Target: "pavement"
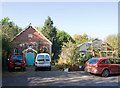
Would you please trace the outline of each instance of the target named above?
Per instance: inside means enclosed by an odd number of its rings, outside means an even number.
[[[2,77],[2,86],[119,86],[118,82],[120,81],[120,75],[111,75],[111,76],[106,78],[102,77],[99,75],[91,75],[88,73],[84,71],[68,72],[64,72],[57,69],[53,66],[52,67],[52,71],[43,70],[37,71],[35,71],[35,67],[33,66],[29,67],[27,67],[25,72],[21,71],[14,71],[12,72],[4,71],[2,75],[3,79]]]

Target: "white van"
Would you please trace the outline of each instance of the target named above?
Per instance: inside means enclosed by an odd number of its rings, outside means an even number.
[[[39,70],[37,69],[40,68],[48,68],[49,71],[51,71],[51,58],[49,54],[47,53],[39,53],[41,54],[37,54],[35,61],[35,71]]]

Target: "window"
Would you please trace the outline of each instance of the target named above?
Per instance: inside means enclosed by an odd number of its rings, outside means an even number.
[[[32,34],[28,34],[28,38],[32,38]]]
[[[33,48],[33,46],[31,42],[30,42],[28,46],[28,48]]]
[[[114,59],[110,59],[110,64],[116,64],[115,60]]]
[[[12,60],[23,60],[23,57],[21,56],[14,56],[13,55]]]
[[[105,64],[105,60],[104,60],[99,63],[101,64]]]
[[[108,60],[104,60],[99,63],[101,64],[110,64],[110,61]]]
[[[40,61],[44,61],[44,55],[39,55],[37,60]]]
[[[115,59],[116,64],[120,64],[120,59]]]
[[[18,53],[18,48],[15,48],[14,51],[14,55],[17,55]]]
[[[50,61],[49,58],[48,54],[47,56],[46,54],[46,61]]]
[[[95,64],[100,60],[96,59],[91,59],[87,61],[89,62],[87,63],[94,64]]]
[[[99,63],[101,64],[115,64],[115,60],[113,59],[106,59],[108,60],[104,60]]]

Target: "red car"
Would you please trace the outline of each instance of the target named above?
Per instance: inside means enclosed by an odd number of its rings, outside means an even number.
[[[15,69],[22,69],[24,72],[26,70],[25,61],[24,57],[21,55],[12,55],[9,61],[8,66],[8,70],[11,71]]]
[[[86,63],[85,66],[86,64],[85,68],[85,72],[86,71],[90,73],[98,74],[102,74],[103,77],[106,77],[110,75],[108,74],[113,74],[120,73],[120,59],[116,58],[91,58],[93,59],[89,59]]]

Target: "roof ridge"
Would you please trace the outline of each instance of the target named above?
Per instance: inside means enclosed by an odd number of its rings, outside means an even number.
[[[11,41],[12,41],[23,32],[30,26],[34,29],[36,30],[34,31],[36,31],[40,34],[52,45],[52,42],[49,40],[39,31],[30,23],[29,25],[24,28],[24,30],[23,30],[16,35]]]

